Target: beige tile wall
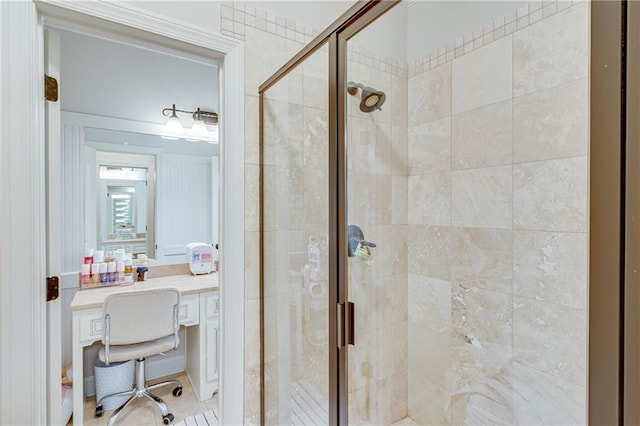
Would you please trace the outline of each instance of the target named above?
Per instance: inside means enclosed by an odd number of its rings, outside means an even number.
[[[480,32],[493,37],[476,38],[472,50],[461,39],[453,59],[446,55],[418,63],[409,70],[408,291],[408,386],[408,414],[420,424],[584,424],[586,420],[586,337],[588,145],[588,4],[558,3],[545,20],[534,4]],[[516,25],[495,38],[491,31],[506,20]]]
[[[388,99],[381,112],[362,114],[352,100],[349,121],[350,220],[364,228],[368,239],[380,243],[370,264],[350,258],[351,298],[359,300],[357,343],[351,355],[350,420],[354,423],[389,423],[408,414],[421,424],[481,423],[560,424],[585,422],[587,149],[588,50],[587,5],[565,1],[532,3],[423,57],[410,66],[354,48],[350,56],[350,77],[386,91]],[[317,59],[269,93],[274,100],[273,111],[287,127],[270,129],[280,142],[266,159],[266,176],[279,184],[266,194],[278,208],[266,214],[266,241],[280,253],[305,252],[308,231],[322,229],[326,200],[316,196],[326,181],[326,170],[319,166],[308,173],[300,171],[301,165],[323,164],[326,138],[324,59]],[[314,34],[312,29],[237,1],[221,6],[222,32],[245,41],[245,175],[245,264],[245,423],[259,424],[259,368],[258,85],[296,53]],[[291,341],[271,328],[266,340],[275,344],[266,350],[267,391],[270,395],[287,394],[282,372],[292,375]],[[291,326],[290,293],[285,288],[267,288],[268,323]],[[267,265],[267,275],[296,283],[288,264]],[[266,415],[274,423],[287,417],[289,408],[275,397]],[[305,369],[319,372],[311,381],[322,378],[322,352],[310,353]],[[283,168],[279,158],[297,167]],[[291,135],[303,136],[293,143]]]
[[[226,2],[221,5],[221,26],[223,34],[245,41],[245,268],[245,358],[244,362],[245,378],[245,425],[260,424],[260,376],[259,263],[260,258],[259,239],[259,131],[258,86],[312,39],[314,32],[310,27],[297,25],[290,21],[284,20],[263,9],[246,6],[244,2]],[[306,106],[302,102],[303,94],[301,81],[294,76],[271,93],[274,99],[281,101],[274,112],[292,119],[285,122],[300,126],[313,122],[313,114],[307,114]],[[266,390],[271,395],[278,395],[277,364],[277,352],[266,350],[265,372],[267,377]],[[299,222],[304,216],[294,214],[283,206],[265,217],[266,224],[273,231],[277,222],[281,224],[290,220]],[[277,296],[277,288],[268,288],[269,296],[265,299],[266,313],[281,312],[277,308],[287,302]],[[297,154],[283,151],[285,144],[281,144],[277,154],[272,149],[273,156],[265,158],[267,164],[274,165],[264,173],[276,180],[276,160],[282,154]],[[287,323],[287,318],[283,313],[283,317],[269,317],[267,324]],[[276,275],[276,269],[282,275],[282,266],[267,264],[267,274]],[[275,329],[266,328],[267,340],[277,343]],[[282,250],[282,242],[275,243],[272,232],[264,237]],[[291,183],[299,186],[304,184],[304,178],[298,174]],[[270,406],[267,412],[269,419],[279,415],[275,408]],[[275,187],[276,190],[292,192],[292,188]],[[283,193],[267,193],[267,197],[277,197]],[[299,154],[294,160],[299,164],[304,160]],[[287,107],[289,100],[294,106],[290,111]],[[286,342],[279,342],[281,347],[286,346]],[[301,201],[293,199],[293,204]],[[295,127],[287,130],[296,131]]]

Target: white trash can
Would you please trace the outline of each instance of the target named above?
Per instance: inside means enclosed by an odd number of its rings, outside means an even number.
[[[115,393],[131,390],[133,387],[135,360],[131,360],[124,362],[112,363],[108,366],[97,358],[94,365],[96,396],[96,405],[102,397]],[[103,408],[105,411],[114,409],[125,403],[130,396],[119,397],[109,398],[103,402]]]

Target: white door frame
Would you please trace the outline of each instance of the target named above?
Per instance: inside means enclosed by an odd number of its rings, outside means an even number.
[[[40,1],[0,2],[0,166],[0,375],[0,424],[46,424],[46,312],[44,282],[45,274],[45,204],[43,64],[43,16],[61,19],[96,18],[219,52],[224,56],[221,67],[220,150],[220,282],[222,343],[220,389],[221,424],[243,424],[244,371],[244,81],[244,52],[242,43],[219,34],[177,24],[164,17],[141,11],[126,3],[87,1],[44,0]]]

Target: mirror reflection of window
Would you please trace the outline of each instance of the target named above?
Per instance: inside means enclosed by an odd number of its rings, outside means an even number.
[[[109,219],[109,232],[115,234],[116,239],[126,239],[131,238],[131,233],[134,229],[135,217],[135,205],[133,201],[135,197],[135,187],[120,187],[108,186],[108,196],[110,199],[110,209],[111,216]]]
[[[99,170],[99,177],[101,184],[104,201],[102,212],[104,212],[101,239],[101,248],[107,250],[117,248],[122,248],[135,254],[147,252],[146,241],[147,221],[146,214],[148,169],[140,167],[128,167],[112,165],[100,165]]]

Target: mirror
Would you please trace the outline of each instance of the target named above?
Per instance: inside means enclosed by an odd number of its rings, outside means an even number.
[[[149,197],[148,191],[149,183],[149,175],[153,174],[154,160],[152,156],[133,156],[124,154],[106,155],[101,151],[97,155],[96,165],[98,169],[98,226],[97,247],[106,250],[124,249],[135,257],[140,254],[147,254],[150,258],[155,258],[155,244],[151,238],[147,238],[148,224],[153,222],[153,208],[149,208],[153,202],[153,197]],[[135,158],[142,159],[141,163],[145,163],[146,167],[132,167],[124,164],[136,164]]]
[[[216,245],[218,241],[218,147],[207,143],[176,140],[167,140],[155,135],[86,127],[84,133],[84,149],[86,176],[95,176],[95,179],[87,179],[85,186],[85,248],[112,250],[123,248],[134,255],[147,254],[150,263],[169,264],[186,262],[186,245],[192,242],[202,242]]]

